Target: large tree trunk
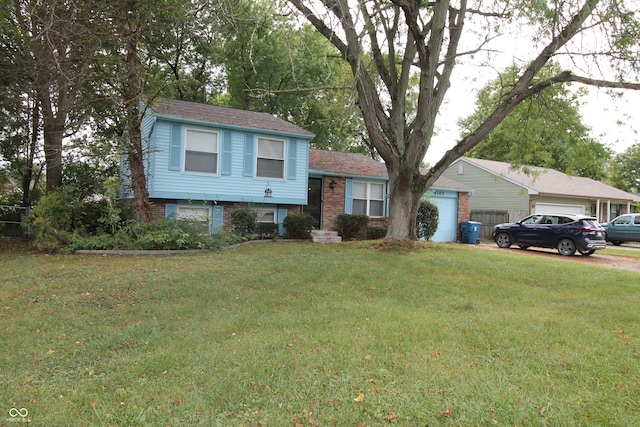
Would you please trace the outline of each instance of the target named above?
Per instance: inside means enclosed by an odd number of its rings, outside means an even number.
[[[128,157],[130,166],[132,187],[134,194],[136,214],[138,221],[148,222],[153,220],[153,211],[150,203],[144,166],[144,148],[142,144],[140,102],[142,94],[142,80],[141,75],[142,69],[139,57],[138,46],[139,35],[135,19],[139,12],[139,5],[137,0],[132,0],[127,2],[124,34],[127,52],[125,64],[127,75],[127,83],[125,87],[125,105],[128,123]]]
[[[420,203],[427,189],[424,180],[418,173],[415,166],[407,165],[403,165],[399,167],[394,164],[387,163],[387,169],[389,177],[390,194],[389,203],[389,221],[386,239],[393,240],[413,240],[418,238],[417,231],[417,216]]]

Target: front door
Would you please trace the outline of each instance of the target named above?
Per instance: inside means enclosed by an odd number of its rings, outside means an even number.
[[[322,178],[308,178],[308,204],[303,207],[303,213],[311,215],[314,219],[314,228],[319,230],[321,227],[322,199]]]

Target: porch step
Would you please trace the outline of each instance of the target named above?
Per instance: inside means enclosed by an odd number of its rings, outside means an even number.
[[[338,234],[336,231],[322,230],[311,230],[312,241],[318,243],[334,243],[341,242],[342,238]]]

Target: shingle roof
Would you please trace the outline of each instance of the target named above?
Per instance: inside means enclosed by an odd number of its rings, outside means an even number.
[[[309,156],[309,169],[313,171],[332,174],[350,176],[370,177],[388,179],[388,174],[385,164],[362,154],[315,149],[310,149]],[[471,190],[470,188],[455,181],[444,177],[439,177],[431,188],[466,190]]]
[[[556,170],[538,167],[526,166],[530,173],[528,173],[522,168],[513,169],[509,163],[464,157],[463,159],[484,169],[506,178],[525,187],[531,188],[541,194],[602,199],[613,199],[629,201],[640,201],[639,197],[595,180],[588,178],[567,175]]]
[[[309,169],[315,171],[336,174],[368,177],[387,178],[387,170],[384,164],[362,154],[334,151],[314,149],[310,149],[309,156]]]
[[[158,115],[170,116],[203,121],[224,125],[229,125],[246,127],[304,135],[313,136],[313,133],[267,113],[256,112],[218,106],[202,103],[193,102],[164,98],[158,98],[151,103],[150,108]]]

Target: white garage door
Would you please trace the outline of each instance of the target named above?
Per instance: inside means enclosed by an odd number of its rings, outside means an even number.
[[[553,213],[576,214],[585,214],[585,206],[581,205],[558,204],[536,203],[535,208],[535,213]]]
[[[435,242],[451,242],[456,241],[457,229],[457,214],[458,206],[457,193],[453,192],[451,193],[453,194],[435,195],[442,192],[438,192],[430,197],[430,201],[431,201],[438,206],[438,211],[439,221],[438,228],[433,236],[431,240]]]

